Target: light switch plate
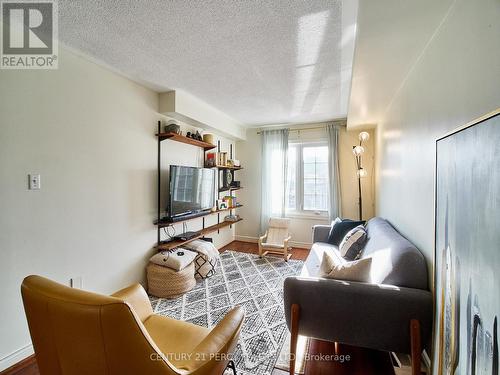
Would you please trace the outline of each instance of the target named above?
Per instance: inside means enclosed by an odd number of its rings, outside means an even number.
[[[41,189],[41,178],[40,174],[29,174],[29,189],[32,190],[37,190]]]

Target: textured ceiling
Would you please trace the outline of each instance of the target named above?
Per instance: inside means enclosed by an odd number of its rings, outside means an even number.
[[[59,37],[62,43],[112,68],[126,76],[158,91],[181,90],[188,92],[246,125],[322,121],[346,116],[351,74],[357,4],[357,0],[310,0],[306,1],[278,0],[206,0],[202,1],[118,0],[59,0]]]

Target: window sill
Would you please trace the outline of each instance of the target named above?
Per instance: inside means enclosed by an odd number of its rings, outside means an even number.
[[[329,221],[329,217],[327,215],[321,214],[315,215],[317,214],[299,213],[288,213],[284,215],[286,216],[284,217],[294,219],[310,220],[325,221]]]

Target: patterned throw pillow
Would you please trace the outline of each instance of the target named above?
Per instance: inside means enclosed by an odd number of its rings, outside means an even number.
[[[359,258],[364,247],[367,238],[367,234],[365,229],[363,225],[359,225],[349,231],[344,237],[342,241],[339,246],[339,250],[342,256],[346,259],[351,261]]]
[[[340,220],[342,219],[337,218],[332,224],[329,234],[327,242],[338,247],[342,240],[349,231],[354,228],[365,223],[365,221],[355,221],[347,219]]]
[[[212,243],[207,241],[201,240],[195,240],[187,244],[182,245],[198,253],[195,259],[195,277],[199,279],[204,279],[210,277],[214,275],[216,266],[219,259],[219,252]]]

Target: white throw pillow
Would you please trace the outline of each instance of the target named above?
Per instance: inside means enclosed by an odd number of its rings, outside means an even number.
[[[180,271],[192,263],[197,255],[197,253],[189,250],[181,248],[179,248],[172,250],[165,250],[158,253],[154,255],[150,258],[150,262],[158,265],[167,267],[172,269],[176,271]]]
[[[320,265],[319,276],[321,277],[325,277],[322,275],[329,274],[332,269],[333,268],[345,262],[340,256],[333,254],[329,254],[329,253],[325,251],[322,256],[322,261]]]
[[[359,260],[348,262],[336,263],[334,259],[326,253],[323,253],[323,257],[320,269],[320,276],[322,277],[340,280],[363,282],[371,282],[371,270],[372,258],[364,258]]]

